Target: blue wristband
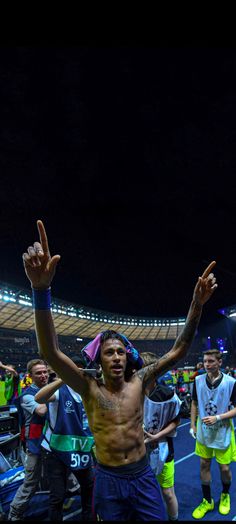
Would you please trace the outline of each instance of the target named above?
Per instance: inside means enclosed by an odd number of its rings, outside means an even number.
[[[50,310],[51,308],[51,288],[46,289],[42,290],[32,288],[32,296],[33,308],[36,310]]]

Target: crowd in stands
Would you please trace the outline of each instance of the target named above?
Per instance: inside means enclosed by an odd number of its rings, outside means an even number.
[[[11,363],[19,372],[26,371],[27,361],[31,359],[38,358],[38,350],[36,338],[34,331],[30,332],[25,332],[7,329],[0,329],[0,360],[7,364]],[[139,352],[150,352],[154,353],[159,357],[169,351],[173,344],[173,340],[138,340],[134,342]],[[202,353],[205,349],[201,337],[196,337],[194,341],[190,352],[185,359],[178,363],[178,367],[187,367],[192,368],[198,363],[202,361]],[[60,349],[69,356],[83,348],[90,340],[85,337],[81,342],[74,336],[58,336],[58,337]],[[226,365],[227,364],[232,367],[231,362],[227,362],[227,355],[224,359]],[[234,352],[232,348],[229,352],[232,356]]]

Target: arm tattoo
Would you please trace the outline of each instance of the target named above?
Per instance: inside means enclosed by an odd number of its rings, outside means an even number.
[[[174,358],[169,355],[169,357],[168,358],[168,354],[165,355],[159,359],[158,364],[158,369],[160,369],[162,375],[163,373],[163,372],[167,371],[170,369],[174,368],[175,365],[178,361],[178,359]],[[157,368],[157,365],[156,366]]]
[[[152,364],[144,368],[137,373],[138,377],[143,381],[144,388],[155,378],[162,375],[167,371],[174,368],[177,362],[183,358],[186,354],[191,345],[193,339],[200,319],[202,310],[202,306],[196,303],[197,302],[192,302],[190,308],[186,321],[185,325],[182,332],[178,337],[172,349],[168,353],[163,356],[154,364]]]
[[[202,310],[202,307],[198,305],[195,305],[195,309],[194,313],[188,315],[185,325],[183,329],[183,330],[179,336],[176,341],[176,345],[181,344],[186,344],[190,345],[192,341],[196,331],[200,318]]]
[[[142,375],[140,373],[140,379],[143,380],[144,387],[148,386],[153,380],[153,379],[158,377],[165,373],[167,371],[173,368],[177,362],[175,358],[172,358],[170,353],[168,353],[162,357],[155,363],[145,367],[141,370],[144,372]]]

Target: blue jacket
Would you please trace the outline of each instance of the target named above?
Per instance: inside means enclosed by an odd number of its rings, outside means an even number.
[[[45,435],[48,425],[52,431],[49,443],[52,452],[70,468],[75,470],[87,468],[91,466],[92,456],[91,451],[94,444],[94,440],[89,427],[86,413],[80,395],[78,395],[78,403],[73,397],[68,387],[65,384],[59,388],[59,400],[56,423],[53,429],[50,423],[50,412],[49,408],[46,417],[47,419],[44,431]]]

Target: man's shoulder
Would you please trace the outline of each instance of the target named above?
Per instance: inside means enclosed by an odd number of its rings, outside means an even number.
[[[235,378],[230,375],[226,374],[227,373],[222,372],[222,374],[226,379],[227,380],[230,382],[234,383],[236,382]]]
[[[207,379],[207,373],[204,372],[204,373],[199,374],[195,376],[194,381],[197,382],[203,381]]]
[[[24,392],[20,395],[20,400],[21,398],[24,402],[25,401],[29,400],[34,399],[34,398],[36,394],[39,390],[39,388],[35,385],[32,384],[26,388]]]

